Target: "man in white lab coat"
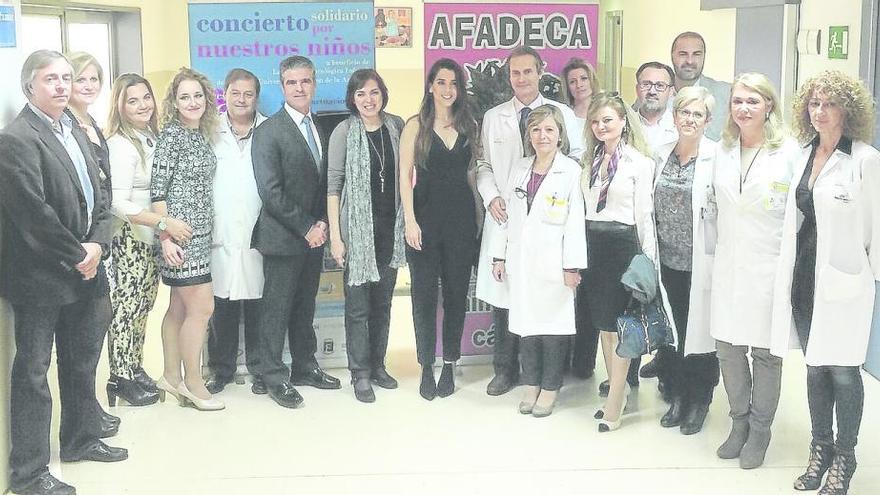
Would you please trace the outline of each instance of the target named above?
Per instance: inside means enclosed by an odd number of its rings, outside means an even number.
[[[480,257],[477,269],[476,297],[494,306],[493,319],[495,342],[494,360],[495,376],[486,388],[489,395],[502,395],[517,385],[520,371],[517,336],[508,332],[508,289],[505,282],[498,282],[491,276],[492,260],[489,254],[491,240],[499,228],[505,228],[507,219],[506,205],[499,192],[507,183],[512,164],[524,155],[523,140],[523,129],[529,113],[540,105],[549,104],[559,107],[563,115],[571,147],[569,155],[578,161],[583,151],[583,129],[578,126],[576,117],[572,110],[563,104],[543,97],[538,88],[544,64],[538,52],[526,45],[513,50],[506,61],[514,98],[490,109],[485,113],[482,125],[482,142],[485,160],[477,170],[477,186],[488,213],[485,217]]]

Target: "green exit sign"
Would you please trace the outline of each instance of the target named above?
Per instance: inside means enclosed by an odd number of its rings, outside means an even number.
[[[828,59],[848,59],[849,26],[829,26],[829,32]]]

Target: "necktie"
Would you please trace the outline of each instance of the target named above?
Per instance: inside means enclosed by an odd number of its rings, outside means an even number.
[[[531,108],[525,107],[520,111],[519,124],[520,134],[525,144],[527,138],[526,133],[526,125],[528,117],[531,112]]]
[[[311,119],[308,115],[303,118],[303,123],[306,128],[306,136],[308,145],[315,161],[316,166],[321,173],[321,160],[320,153],[318,147],[312,128],[311,123]]]

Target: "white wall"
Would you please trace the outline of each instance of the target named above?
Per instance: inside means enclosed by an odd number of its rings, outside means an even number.
[[[855,77],[859,77],[860,61],[862,10],[862,0],[801,0],[799,30],[821,30],[821,52],[817,55],[800,54],[798,61],[798,87],[807,79],[826,69],[833,69],[840,70]],[[829,26],[846,26],[849,26],[849,51],[848,60],[828,59],[828,42]]]

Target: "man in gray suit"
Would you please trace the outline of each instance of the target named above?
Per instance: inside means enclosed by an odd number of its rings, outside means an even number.
[[[705,131],[705,135],[714,141],[718,141],[727,122],[731,85],[727,82],[715,80],[703,74],[703,70],[706,52],[705,41],[699,33],[693,32],[685,32],[680,34],[674,39],[671,49],[671,59],[675,74],[675,87],[676,91],[686,86],[698,86],[707,88],[715,99],[715,104],[712,117]],[[668,102],[671,108],[673,99]]]
[[[110,315],[108,284],[101,259],[108,251],[112,235],[109,180],[99,168],[88,138],[64,111],[71,94],[72,65],[58,52],[40,50],[27,57],[21,72],[21,86],[29,102],[0,136],[0,204],[5,228],[0,273],[0,294],[10,302],[14,310],[16,351],[11,374],[11,426],[10,485],[14,494],[75,494],[75,489],[53,477],[48,471],[52,404],[47,377],[54,342],[56,347],[61,408],[60,457],[63,462],[84,461],[116,462],[128,458],[126,449],[110,447],[98,439],[101,434],[99,406],[95,398],[95,372]]]
[[[316,361],[317,341],[313,325],[316,298],[323,261],[323,244],[327,241],[325,155],[310,108],[316,86],[314,65],[307,57],[293,56],[281,61],[279,71],[285,103],[281,109],[254,130],[252,148],[254,174],[262,206],[252,237],[252,245],[262,254],[265,280],[262,300],[265,310],[260,312],[257,327],[259,345],[261,352],[258,372],[262,375],[270,397],[283,407],[294,408],[301,406],[303,399],[292,385],[307,385],[323,389],[340,389],[340,381],[321,370]],[[288,337],[292,361],[289,380],[287,367],[282,360],[285,333]]]

